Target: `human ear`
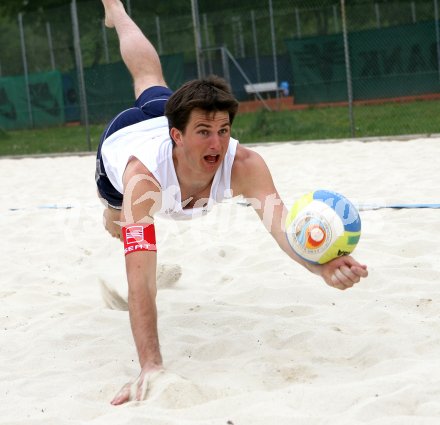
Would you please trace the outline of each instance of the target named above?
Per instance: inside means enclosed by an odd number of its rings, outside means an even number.
[[[176,128],[174,127],[172,127],[170,131],[170,135],[172,139],[178,146],[182,145],[182,132]]]

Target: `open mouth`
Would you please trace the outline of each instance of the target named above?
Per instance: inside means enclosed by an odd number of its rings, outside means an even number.
[[[211,164],[215,164],[219,161],[220,157],[220,155],[206,155],[205,157],[204,155],[204,159],[207,163]]]

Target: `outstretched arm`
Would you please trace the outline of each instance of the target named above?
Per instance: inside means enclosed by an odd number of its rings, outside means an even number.
[[[269,170],[264,160],[259,154],[241,146],[237,152],[236,161],[234,162],[232,178],[233,182],[233,190],[235,194],[242,194],[250,202],[265,226],[283,251],[298,263],[302,265],[312,272],[321,276],[328,285],[343,290],[352,286],[368,275],[367,267],[359,263],[351,256],[341,257],[323,265],[317,265],[307,262],[296,254],[290,246],[285,235],[285,219],[288,212],[277,191]]]
[[[125,257],[128,286],[128,302],[131,328],[136,347],[141,368],[141,372],[136,382],[136,400],[142,399],[147,387],[150,375],[162,369],[162,360],[160,350],[157,325],[156,290],[156,274],[157,256],[155,251],[142,250],[128,253]],[[124,176],[123,226],[129,226],[135,224],[141,227],[153,224],[153,214],[160,205],[160,192],[157,184],[148,171],[138,160],[134,159],[127,166]],[[121,404],[130,400],[130,392],[132,384],[128,382],[111,401],[115,405]]]

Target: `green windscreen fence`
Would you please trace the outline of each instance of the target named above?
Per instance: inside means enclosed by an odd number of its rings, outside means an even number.
[[[0,128],[7,130],[52,126],[81,120],[81,106],[77,72],[73,71],[62,74],[57,71],[29,75],[29,96],[24,76],[4,77],[0,78]],[[94,123],[102,123],[107,121],[124,109],[132,106],[135,100],[132,79],[122,61],[118,62],[86,68],[84,74],[89,122]],[[168,85],[172,90],[178,87],[184,82],[184,63],[183,54],[161,55],[161,60],[164,73]]]
[[[359,100],[391,98],[440,92],[440,77],[438,51],[434,21],[354,32],[348,34],[354,100]],[[346,63],[345,65],[343,38],[342,34],[286,40],[293,70],[293,83],[295,103],[335,102],[347,100]]]
[[[91,123],[99,123],[108,120],[126,108],[133,106],[134,100],[134,91],[132,79],[123,62],[117,62],[112,64],[98,65],[86,69],[84,73],[89,119]],[[171,89],[176,89],[183,83],[184,75],[184,59],[183,54],[174,54],[172,55],[164,55],[160,58],[165,78],[168,85]],[[72,79],[76,78],[72,75]]]
[[[7,130],[23,128],[40,127],[55,125],[65,123],[62,78],[61,73],[57,71],[43,73],[30,74],[28,78],[29,82],[29,90],[26,90],[26,82],[24,76],[4,77],[0,78],[0,127]]]

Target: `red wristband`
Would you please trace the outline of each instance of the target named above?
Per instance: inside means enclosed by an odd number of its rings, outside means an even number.
[[[122,227],[122,231],[124,243],[124,251],[125,255],[138,251],[157,251],[156,245],[155,230],[154,224],[138,223],[140,224],[133,224]]]

